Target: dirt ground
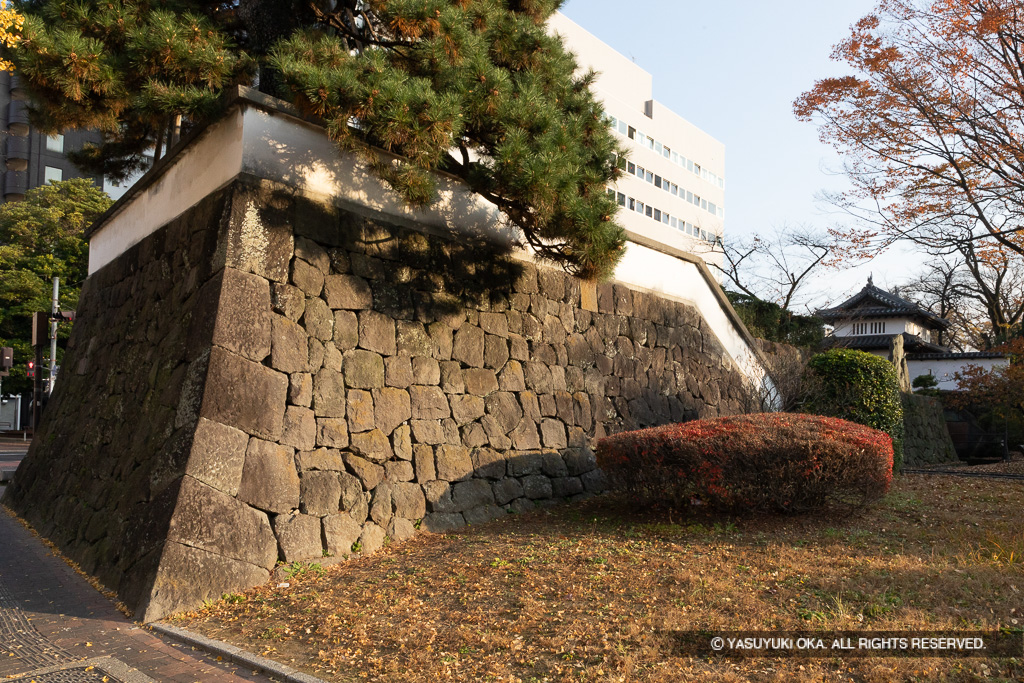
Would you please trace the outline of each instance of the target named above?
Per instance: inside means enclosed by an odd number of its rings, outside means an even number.
[[[814,516],[733,518],[698,516],[680,518],[658,510],[635,511],[613,496],[551,508],[444,535],[424,534],[367,558],[355,558],[330,568],[295,564],[286,580],[222,599],[197,612],[180,615],[171,622],[271,657],[333,681],[939,681],[1024,681],[1024,482],[931,475],[898,476],[891,493],[872,508]],[[727,657],[694,650],[692,642],[726,631],[816,631],[825,636],[841,631],[993,631],[1001,628],[1016,632],[1022,647],[1018,658],[856,657],[845,656]]]

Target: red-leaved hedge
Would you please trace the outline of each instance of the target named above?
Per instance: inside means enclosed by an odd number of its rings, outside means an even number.
[[[616,434],[599,440],[596,451],[598,463],[613,485],[641,501],[683,507],[697,501],[712,508],[729,511],[762,510],[793,512],[814,510],[830,504],[861,505],[886,495],[892,480],[893,450],[891,438],[883,432],[841,419],[799,414],[767,413],[696,421]]]

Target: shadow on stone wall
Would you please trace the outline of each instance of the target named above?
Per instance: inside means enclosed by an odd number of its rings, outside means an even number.
[[[742,411],[750,403],[746,383],[698,313],[690,306],[611,283],[598,286],[596,300],[584,308],[579,282],[561,272],[513,260],[504,248],[461,237],[447,238],[322,205],[266,181],[237,183],[156,233],[89,279],[65,363],[76,370],[63,376],[34,444],[5,500],[114,591],[146,621],[267,580],[276,563],[362,551],[406,538],[418,528],[441,531],[537,505],[596,493],[603,485],[590,447],[605,433]]]

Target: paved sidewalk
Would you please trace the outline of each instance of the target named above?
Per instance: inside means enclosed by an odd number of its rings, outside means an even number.
[[[186,682],[271,681],[275,680],[227,662],[220,662],[189,647],[161,637],[127,619],[106,599],[4,510],[0,509],[0,679],[41,683],[88,683],[106,681],[110,683]]]

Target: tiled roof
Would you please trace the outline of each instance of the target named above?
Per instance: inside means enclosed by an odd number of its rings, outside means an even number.
[[[940,353],[921,352],[917,353],[907,353],[907,360],[969,360],[1006,358],[1006,354],[998,352],[952,352]]]
[[[865,335],[859,336],[826,337],[822,345],[833,348],[848,348],[862,350],[884,350],[888,351],[891,341],[895,335]],[[903,332],[905,353],[919,353],[940,354],[948,352],[944,347],[928,342],[918,336]]]
[[[828,321],[875,317],[915,317],[923,319],[932,326],[947,329],[951,323],[903,298],[874,286],[870,282],[861,291],[837,306],[817,311],[818,316]]]

